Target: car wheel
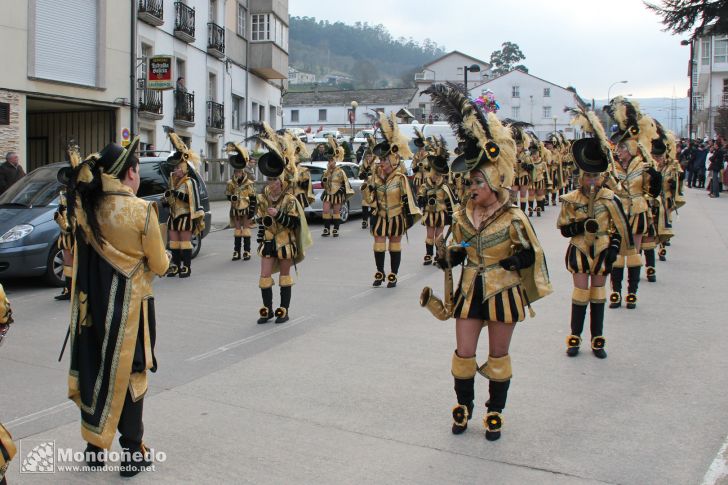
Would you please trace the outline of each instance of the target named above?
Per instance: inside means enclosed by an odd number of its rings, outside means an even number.
[[[347,221],[349,217],[349,203],[347,200],[341,207],[340,212],[341,222],[343,223],[347,222]]]
[[[200,236],[196,234],[192,236],[191,242],[193,247],[192,248],[192,253],[191,258],[196,258],[199,253],[201,249],[202,244],[202,240]]]
[[[53,244],[47,260],[47,267],[45,279],[48,283],[54,286],[61,287],[65,285],[65,278],[63,274],[63,251],[55,244]]]

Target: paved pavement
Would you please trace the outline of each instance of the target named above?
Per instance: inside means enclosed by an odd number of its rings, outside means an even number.
[[[573,360],[564,356],[564,341],[569,329],[571,282],[562,262],[566,241],[555,231],[555,208],[533,222],[547,253],[555,293],[535,305],[537,316],[518,326],[511,349],[514,373],[501,441],[485,442],[478,420],[463,436],[450,434],[450,410],[454,402],[449,364],[454,343],[453,324],[438,322],[416,304],[423,285],[442,287],[442,276],[436,269],[421,266],[424,234],[421,226],[412,231],[404,252],[400,283],[395,290],[369,288],[373,271],[370,239],[356,218],[344,226],[341,239],[319,239],[299,269],[301,277],[294,288],[290,323],[255,325],[258,306],[257,261],[230,263],[232,231],[218,230],[206,238],[189,280],[163,279],[156,284],[159,371],[150,377],[151,389],[145,404],[145,439],[151,447],[167,454],[155,471],[135,478],[135,483],[536,483],[595,483],[650,484],[725,483],[725,444],[728,428],[728,362],[725,357],[728,329],[721,303],[728,294],[728,197],[710,201],[702,191],[688,191],[688,204],[681,210],[667,263],[658,264],[658,283],[642,282],[638,310],[608,310],[605,328],[609,358],[601,362],[586,351]],[[0,418],[23,445],[23,453],[41,441],[55,440],[56,446],[82,450],[77,411],[65,398],[67,360],[55,362],[67,321],[67,305],[52,301],[55,289],[37,288],[35,282],[6,283],[17,320],[0,353]],[[59,472],[52,475],[19,475],[21,452],[8,470],[9,483],[119,483],[116,473]],[[488,383],[476,380],[476,415],[482,415]],[[213,204],[213,227],[225,226],[226,205]],[[478,349],[480,362],[488,354],[485,340]]]

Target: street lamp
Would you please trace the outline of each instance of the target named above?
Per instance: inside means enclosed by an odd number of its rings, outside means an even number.
[[[356,114],[356,110],[358,106],[358,102],[354,100],[350,102],[351,110],[349,116],[349,120],[351,124],[351,134],[350,143],[352,151],[353,151],[354,140],[355,136]]]
[[[687,40],[683,40],[679,43],[683,46],[690,45],[689,75],[690,81],[690,85],[688,91],[689,105],[688,128],[688,132],[687,137],[689,141],[692,137],[693,101],[693,82],[694,60],[694,46],[692,41]]]
[[[558,131],[557,130],[557,123],[558,117],[556,116],[553,117],[554,127],[554,132]]]
[[[610,100],[611,100],[610,95],[611,88],[617,84],[625,84],[629,81],[625,80],[622,80],[624,81],[618,81],[613,83],[609,86],[607,99],[606,103],[609,104]]]
[[[472,65],[463,67],[464,77],[464,83],[466,92],[467,94],[468,88],[468,72],[480,72],[481,70],[480,66],[476,64],[472,64]]]

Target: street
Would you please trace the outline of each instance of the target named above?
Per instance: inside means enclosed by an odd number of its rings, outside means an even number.
[[[687,202],[674,223],[676,233],[665,263],[657,262],[657,283],[646,282],[643,268],[637,310],[607,310],[605,325],[607,360],[596,359],[589,350],[588,329],[578,358],[566,358],[572,283],[562,259],[568,243],[554,227],[558,208],[548,207],[544,217],[532,219],[547,256],[554,293],[533,305],[537,316],[518,325],[511,347],[514,375],[504,416],[503,438],[495,443],[484,440],[481,421],[487,396],[487,380],[476,376],[476,413],[465,435],[451,435],[451,407],[456,403],[449,363],[455,345],[454,321],[440,322],[418,305],[419,292],[426,284],[442,295],[442,272],[421,264],[424,253],[424,228],[418,224],[403,243],[403,260],[397,289],[371,288],[374,268],[370,233],[361,229],[359,216],[342,226],[340,239],[320,238],[321,222],[311,223],[314,245],[298,270],[288,323],[256,325],[261,294],[258,288],[259,260],[231,262],[233,231],[224,229],[228,203],[214,203],[213,231],[206,239],[188,280],[165,278],[155,282],[158,372],[149,375],[150,391],[145,401],[145,444],[166,454],[167,460],[135,478],[133,483],[539,483],[681,484],[728,483],[720,451],[728,434],[728,328],[723,303],[728,293],[728,196],[709,200],[703,190],[686,189]],[[0,351],[0,419],[19,442],[55,441],[55,446],[83,450],[78,409],[66,397],[68,355],[56,362],[68,323],[68,303],[53,300],[59,289],[40,287],[36,281],[3,282],[16,319]],[[19,473],[24,456],[20,448],[6,475],[10,484],[121,483],[117,472],[57,472],[51,475]],[[478,350],[479,364],[488,356],[485,332]],[[274,307],[278,301],[278,285],[274,286]]]

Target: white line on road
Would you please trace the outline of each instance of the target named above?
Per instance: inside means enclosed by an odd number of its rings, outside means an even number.
[[[727,436],[724,442],[703,478],[702,485],[715,485],[719,483],[724,483],[724,479],[728,476],[728,463],[726,460],[726,452],[728,449],[728,438]]]
[[[71,401],[66,401],[64,402],[34,413],[17,418],[4,424],[9,428],[10,428],[31,422],[53,414],[57,413],[73,406],[75,404]]]
[[[277,326],[249,337],[224,345],[202,354],[185,359],[188,362],[197,362],[216,355],[257,340],[290,328],[313,318],[313,315],[299,317],[281,326]]]

